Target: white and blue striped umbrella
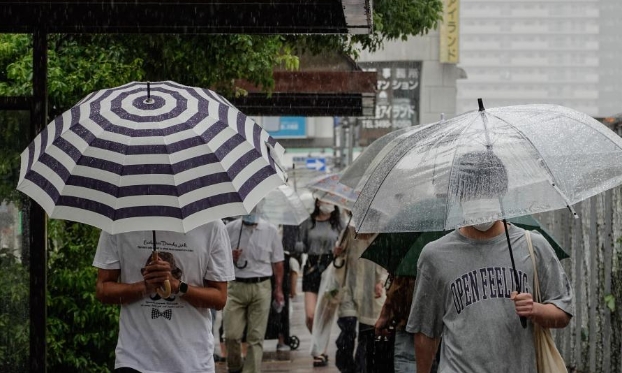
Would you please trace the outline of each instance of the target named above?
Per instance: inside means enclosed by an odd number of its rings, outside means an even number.
[[[187,232],[207,222],[226,217],[246,214],[273,189],[284,183],[286,177],[278,163],[285,150],[269,134],[220,95],[206,89],[184,86],[171,81],[150,83],[134,82],[115,88],[94,92],[50,123],[22,153],[18,189],[40,204],[50,217],[86,223],[112,233],[142,230],[161,230]]]

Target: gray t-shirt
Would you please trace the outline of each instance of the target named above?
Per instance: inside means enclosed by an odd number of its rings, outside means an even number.
[[[316,221],[315,227],[312,227],[313,223],[311,218],[302,223],[300,231],[300,241],[296,246],[297,251],[306,253],[309,255],[321,255],[332,254],[336,242],[340,233],[340,229],[333,229],[329,221]]]
[[[457,230],[425,246],[418,261],[418,273],[411,310],[406,330],[411,333],[422,333],[431,338],[442,337],[439,373],[484,373],[488,372],[525,373],[536,372],[533,338],[533,325],[529,320],[526,329],[522,328],[513,303],[509,298],[511,292],[516,288],[505,233],[486,241],[469,239]],[[571,300],[573,296],[570,283],[548,242],[539,234],[531,231],[543,303],[551,303],[572,316]],[[510,225],[509,233],[522,290],[533,294],[533,267],[523,229]]]

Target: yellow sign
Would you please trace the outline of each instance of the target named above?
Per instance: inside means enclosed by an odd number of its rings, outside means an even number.
[[[459,62],[459,14],[460,0],[443,0],[443,20],[440,26],[440,63],[451,63],[455,64]]]

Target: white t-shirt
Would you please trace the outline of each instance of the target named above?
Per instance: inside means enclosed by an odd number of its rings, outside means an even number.
[[[115,368],[128,367],[147,373],[164,373],[180,372],[215,373],[213,357],[214,342],[212,333],[211,314],[209,308],[196,308],[177,295],[172,295],[167,299],[162,299],[156,294],[151,294],[138,301],[121,306],[119,337],[117,346]],[[229,240],[224,224],[219,220],[199,227],[186,234],[156,230],[156,243],[161,259],[168,260],[172,254],[175,264],[181,271],[181,280],[192,286],[203,286],[204,280],[223,282],[234,280],[234,275]],[[140,231],[112,235],[102,231],[93,265],[99,269],[120,269],[120,283],[132,283],[143,281],[141,270],[152,256],[153,231]]]
[[[229,235],[231,246],[231,250],[239,248],[243,250],[237,264],[242,267],[246,261],[246,268],[235,268],[235,276],[241,278],[263,277],[272,276],[272,264],[283,261],[284,257],[282,241],[279,236],[277,227],[260,218],[256,226],[247,226],[242,224],[242,219],[238,219],[227,224],[226,227]]]

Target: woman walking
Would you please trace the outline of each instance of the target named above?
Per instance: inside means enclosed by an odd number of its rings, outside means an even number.
[[[307,259],[303,269],[302,289],[304,293],[306,325],[311,333],[322,273],[331,263],[333,259],[333,250],[343,226],[338,206],[315,199],[315,208],[309,220],[301,225],[300,234],[300,240],[297,244],[297,250],[307,254]],[[314,358],[314,366],[327,366],[328,357],[323,354]]]

